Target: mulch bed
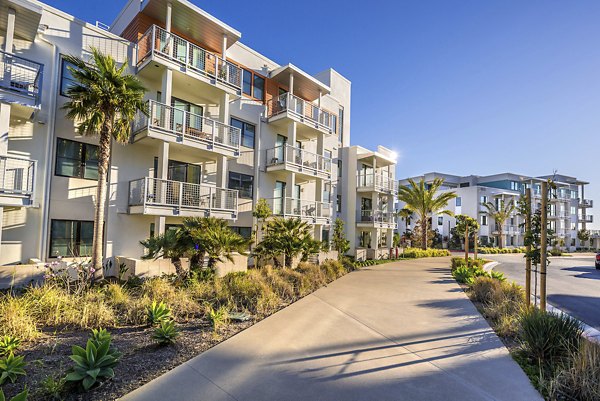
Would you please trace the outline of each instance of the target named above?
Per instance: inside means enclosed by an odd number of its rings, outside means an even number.
[[[74,386],[67,387],[69,392],[60,398],[69,401],[79,400],[102,401],[115,400],[243,330],[251,326],[260,319],[237,323],[231,323],[220,328],[218,334],[214,333],[212,327],[205,321],[196,319],[177,325],[181,332],[175,345],[161,347],[151,340],[153,329],[147,326],[129,326],[109,330],[112,336],[112,345],[123,354],[121,361],[115,368],[115,377],[103,383],[86,393],[80,392]],[[63,331],[56,332],[48,330],[44,338],[24,347],[18,354],[25,356],[27,376],[20,376],[15,384],[5,383],[3,389],[8,399],[24,389],[25,385],[30,391],[29,400],[50,400],[49,396],[40,392],[40,383],[49,376],[64,376],[73,363],[70,359],[72,345],[79,345],[85,347],[90,331]]]

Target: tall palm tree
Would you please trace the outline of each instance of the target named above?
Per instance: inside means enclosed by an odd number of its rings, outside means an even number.
[[[498,242],[499,248],[503,248],[502,237],[503,239],[503,226],[505,222],[509,219],[511,215],[516,209],[515,202],[505,202],[503,199],[499,201],[498,207],[492,202],[483,203],[484,208],[485,207],[490,218],[494,220],[497,227],[498,235]]]
[[[110,158],[112,141],[124,144],[128,142],[130,137],[131,125],[137,112],[141,111],[145,113],[143,97],[146,90],[136,77],[127,73],[127,60],[120,67],[111,56],[102,54],[99,50],[92,48],[92,66],[75,56],[65,56],[66,61],[70,63],[75,67],[68,67],[74,79],[74,83],[65,92],[70,99],[63,107],[67,112],[66,117],[76,122],[78,132],[82,135],[99,136],[98,177],[95,205],[94,227],[92,257],[92,266],[99,276],[101,274],[103,255],[103,232],[107,185],[107,177]]]
[[[398,195],[398,200],[405,202],[405,208],[411,211],[418,216],[419,224],[421,228],[421,240],[423,249],[427,250],[427,234],[429,227],[428,221],[432,214],[442,214],[453,215],[451,211],[445,209],[449,201],[457,196],[454,191],[443,192],[436,196],[436,194],[445,180],[437,178],[428,186],[422,178],[417,184],[413,179],[409,179],[409,186],[399,186]]]

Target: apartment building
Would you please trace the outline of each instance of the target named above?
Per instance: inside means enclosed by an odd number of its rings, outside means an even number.
[[[380,257],[392,243],[395,158],[390,150],[380,147],[375,151],[350,146],[351,82],[331,68],[313,76],[291,63],[279,64],[242,43],[240,32],[186,0],[129,0],[109,27],[92,25],[35,0],[0,0],[0,34],[3,44],[1,55],[3,77],[0,83],[0,123],[4,133],[0,139],[0,208],[2,215],[0,265],[44,261],[57,256],[84,256],[91,252],[97,172],[97,138],[77,135],[74,123],[65,118],[66,91],[73,80],[63,55],[71,54],[87,59],[92,46],[128,65],[147,88],[148,115],[137,115],[129,144],[113,144],[105,225],[105,256],[139,257],[145,252],[139,241],[180,224],[186,216],[213,216],[227,219],[236,232],[250,237],[254,223],[252,211],[259,198],[267,199],[275,215],[302,219],[312,225],[315,239],[329,241],[331,225],[337,216],[347,219],[347,233],[359,257]]]
[[[342,154],[342,166],[340,170],[341,192],[338,196],[336,207],[339,216],[345,223],[346,238],[350,241],[350,253],[358,260],[388,258],[392,245],[393,233],[396,228],[396,221],[394,211],[394,205],[397,195],[398,183],[395,178],[396,162],[397,157],[393,151],[382,146],[378,146],[376,151],[372,151],[359,146],[343,147]]]
[[[489,214],[483,204],[490,202],[494,204],[497,209],[508,202],[516,204],[528,188],[533,188],[533,201],[539,208],[541,200],[541,182],[551,178],[556,185],[549,200],[550,212],[548,216],[549,226],[553,231],[558,245],[568,249],[579,247],[577,231],[593,221],[593,216],[587,212],[593,205],[592,200],[584,198],[585,185],[589,183],[564,175],[542,176],[536,177],[505,173],[487,176],[459,176],[432,172],[412,178],[416,181],[423,179],[430,184],[437,178],[445,180],[439,192],[454,191],[458,196],[450,202],[447,209],[454,213],[467,215],[477,220],[480,224],[479,237],[483,244],[498,246],[501,232],[502,246],[524,246],[524,236],[523,219],[515,210],[501,228]],[[448,241],[451,231],[456,222],[454,217],[443,215],[433,215],[430,226],[439,232],[444,243]],[[416,222],[414,218],[399,223],[401,233],[413,228]],[[400,185],[409,185],[408,179],[400,180]],[[400,202],[398,208],[405,206]]]

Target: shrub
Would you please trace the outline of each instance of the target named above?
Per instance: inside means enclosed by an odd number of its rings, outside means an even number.
[[[496,280],[501,281],[505,281],[506,279],[503,273],[493,270],[490,273],[490,277]]]
[[[100,378],[110,378],[114,377],[114,372],[113,367],[117,365],[119,359],[110,353],[110,340],[102,342],[99,347],[96,347],[91,339],[88,339],[85,349],[76,345],[71,348],[73,353],[70,357],[75,363],[71,371],[66,377],[67,381],[80,383],[85,391],[89,390]]]
[[[520,253],[524,253],[526,248],[522,247],[504,248],[488,247],[478,247],[478,252],[482,254],[503,254]]]
[[[562,256],[563,253],[562,252],[560,249],[551,249],[549,252],[551,256]]]
[[[226,307],[222,306],[215,310],[212,306],[208,305],[207,308],[207,316],[209,321],[215,332],[217,332],[220,327],[228,322],[229,318],[228,315],[228,311]]]
[[[461,267],[467,266],[464,257],[452,257],[451,262],[451,268],[454,269]],[[487,261],[483,259],[477,258],[475,261],[474,259],[469,257],[468,259],[468,267],[474,268],[473,267],[483,268],[483,266]]]
[[[471,290],[470,294],[474,300],[479,302],[486,303],[490,303],[494,301],[498,301],[500,290],[501,292],[501,283],[497,280],[490,277],[481,276],[474,279],[470,289]]]
[[[572,354],[567,365],[557,375],[551,386],[551,392],[552,399],[596,400],[600,400],[600,345],[587,341],[583,341],[580,349]]]
[[[201,307],[191,296],[185,289],[178,288],[168,280],[166,276],[145,280],[141,287],[142,295],[147,297],[154,301],[159,300],[169,305],[170,311],[173,317],[177,319],[187,320],[191,316],[197,316],[201,314]]]
[[[445,249],[440,249],[430,248],[426,250],[423,250],[419,248],[405,248],[402,254],[404,258],[416,258],[435,257],[439,257],[450,256],[450,252]]]
[[[175,343],[176,339],[179,335],[179,332],[175,325],[174,321],[162,321],[158,327],[156,327],[153,333],[152,338],[154,340],[160,345],[169,345]]]
[[[19,348],[20,344],[20,340],[16,337],[8,335],[3,335],[5,336],[0,337],[0,356],[4,356],[15,352]]]
[[[40,335],[40,333],[37,328],[36,322],[31,312],[32,307],[31,302],[23,297],[17,297],[9,293],[3,296],[0,295],[0,335],[7,335],[20,338],[21,340],[26,341],[34,339]]]
[[[167,305],[163,302],[158,303],[154,300],[151,305],[148,306],[147,311],[147,321],[150,325],[154,325],[159,324],[164,321],[171,319],[171,313]]]
[[[519,338],[531,359],[532,359],[541,367],[547,369],[551,372],[558,366],[563,363],[568,356],[578,348],[583,330],[580,322],[570,316],[543,311],[537,308],[530,308],[521,315],[519,322]]]
[[[271,290],[257,277],[244,272],[239,273],[230,273],[217,282],[217,295],[218,303],[224,305],[229,305],[233,308],[238,309],[245,309],[252,313],[256,313],[256,306],[260,297],[266,292]]]
[[[456,280],[457,282],[465,284],[472,284],[474,280],[473,269],[463,266],[461,266],[452,271],[452,275]]]
[[[0,360],[0,385],[4,384],[7,379],[14,383],[19,375],[25,375],[26,373],[24,369],[25,365],[24,358],[23,356],[16,356],[11,352],[5,357]]]
[[[65,391],[66,387],[66,377],[58,377],[53,375],[47,377],[40,382],[40,391],[45,397],[46,395],[45,399],[50,399],[58,401],[63,399],[63,395]]]
[[[26,388],[24,391],[11,398],[9,401],[27,401],[28,391]],[[6,401],[5,396],[2,389],[0,389],[0,401]]]

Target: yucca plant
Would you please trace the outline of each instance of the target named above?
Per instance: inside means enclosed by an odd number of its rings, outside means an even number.
[[[162,321],[159,326],[155,328],[152,337],[159,345],[169,345],[175,343],[178,336],[179,336],[179,332],[176,326],[174,321]]]
[[[8,335],[0,337],[0,356],[4,356],[16,351],[20,345],[20,340],[16,337]]]
[[[19,375],[26,375],[24,368],[26,364],[23,356],[15,356],[11,351],[7,357],[0,359],[0,385],[4,384],[7,379],[14,383]]]
[[[113,367],[117,365],[119,360],[116,356],[111,355],[109,351],[111,342],[107,341],[100,343],[99,348],[95,346],[93,340],[89,339],[85,349],[76,345],[71,348],[73,353],[69,358],[75,362],[71,372],[66,377],[66,381],[79,382],[85,391],[89,390],[100,378],[110,378],[114,377],[114,372]]]
[[[26,388],[24,391],[20,393],[13,397],[9,400],[7,401],[27,401],[28,391]],[[6,401],[6,399],[3,391],[0,388],[0,401]]]
[[[171,314],[170,310],[167,305],[163,302],[158,303],[154,300],[147,310],[147,319],[149,324],[153,325],[160,324],[161,322],[169,320],[171,318]]]

